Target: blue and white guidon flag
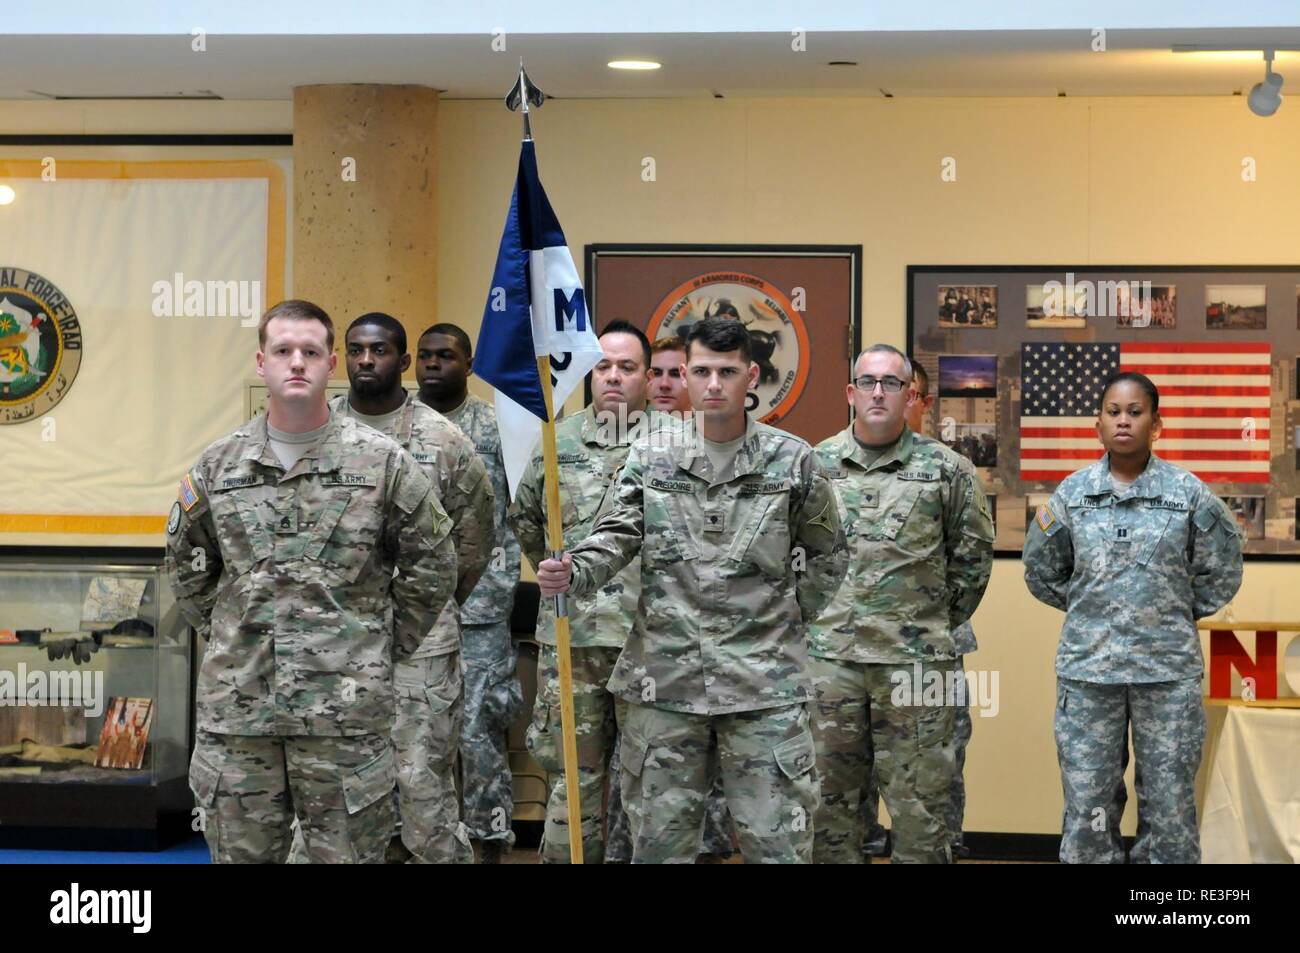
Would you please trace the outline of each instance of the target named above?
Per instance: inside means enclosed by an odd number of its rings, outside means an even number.
[[[484,313],[473,366],[474,373],[496,389],[495,407],[511,498],[537,445],[547,413],[538,371],[538,357],[549,356],[554,408],[559,408],[603,355],[586,306],[584,292],[562,230],[539,181],[533,141],[523,141],[517,176]]]

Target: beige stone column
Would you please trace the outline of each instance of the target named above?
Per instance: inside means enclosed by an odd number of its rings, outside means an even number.
[[[369,311],[384,311],[397,317],[406,328],[412,353],[419,333],[436,320],[437,190],[436,150],[438,91],[419,85],[307,85],[294,88],[293,137],[294,209],[293,296],[314,301],[332,315],[337,331],[336,347],[342,357],[342,332],[355,317]],[[337,375],[347,377],[341,358]]]

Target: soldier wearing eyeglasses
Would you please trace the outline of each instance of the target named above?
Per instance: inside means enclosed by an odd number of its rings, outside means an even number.
[[[915,433],[905,423],[914,396],[912,363],[894,347],[876,344],[859,355],[846,394],[856,416],[851,426],[815,447],[816,458],[834,488],[851,555],[845,582],[809,630],[810,669],[815,693],[813,725],[818,770],[822,783],[822,804],[814,821],[816,862],[861,863],[863,832],[860,800],[868,784],[869,752],[874,747],[875,769],[893,824],[893,862],[950,862],[951,854],[946,816],[954,773],[954,706],[959,703],[957,629],[970,618],[983,596],[991,572],[993,531],[987,500],[971,463],[939,442]]]

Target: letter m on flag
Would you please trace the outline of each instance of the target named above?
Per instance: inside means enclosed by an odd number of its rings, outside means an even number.
[[[583,289],[579,287],[574,289],[571,297],[566,295],[565,290],[561,288],[554,289],[553,294],[556,332],[564,332],[569,324],[571,330],[580,333],[585,332],[587,327],[587,313]]]

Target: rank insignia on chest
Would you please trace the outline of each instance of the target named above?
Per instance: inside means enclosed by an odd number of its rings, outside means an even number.
[[[703,531],[707,533],[720,533],[724,532],[726,524],[725,516],[715,513],[708,513],[704,515],[703,527]]]
[[[297,511],[296,508],[287,513],[277,514],[276,521],[276,533],[279,535],[293,535],[298,533],[298,526]]]
[[[863,493],[861,500],[861,507],[866,508],[877,508],[879,504],[879,496],[877,492],[873,491],[868,491]]]
[[[1128,527],[1116,527],[1115,532],[1115,540],[1118,542],[1130,542]]]

